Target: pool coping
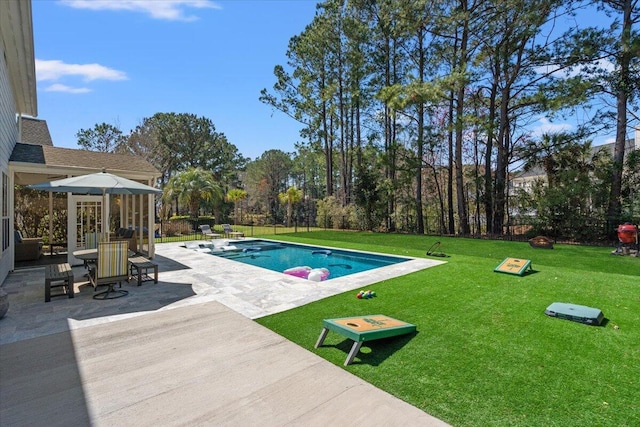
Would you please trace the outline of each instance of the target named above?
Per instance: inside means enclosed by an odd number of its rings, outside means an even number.
[[[179,305],[201,301],[218,301],[249,318],[254,319],[284,311],[347,291],[366,288],[380,282],[446,263],[443,261],[369,251],[353,250],[322,245],[330,249],[375,254],[391,257],[409,259],[407,261],[321,282],[315,282],[254,266],[185,248],[186,242],[157,244],[156,255],[171,259],[184,265],[186,269],[161,273],[163,280],[190,282],[197,296],[174,304]],[[304,246],[315,247],[319,246],[293,242]],[[258,239],[270,241],[281,242],[274,239]],[[197,242],[210,243],[210,241],[196,240]],[[237,239],[225,239],[231,243]],[[252,238],[241,239],[246,242]]]

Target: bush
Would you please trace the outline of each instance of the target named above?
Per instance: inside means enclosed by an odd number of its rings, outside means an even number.
[[[338,201],[333,195],[317,201],[317,207],[316,224],[320,227],[338,229],[353,229],[357,228],[358,220],[356,209],[354,205],[341,206]]]
[[[190,221],[182,219],[172,219],[162,223],[162,235],[165,237],[172,237],[181,234],[189,234],[193,232],[192,224]]]

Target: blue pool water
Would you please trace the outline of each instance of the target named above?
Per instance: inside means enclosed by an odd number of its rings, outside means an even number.
[[[329,272],[328,280],[403,262],[410,259],[374,254],[300,245],[289,243],[260,240],[253,240],[249,241],[229,243],[236,249],[228,250],[213,249],[211,254],[239,262],[279,272],[298,266],[308,266],[312,268],[326,268]]]

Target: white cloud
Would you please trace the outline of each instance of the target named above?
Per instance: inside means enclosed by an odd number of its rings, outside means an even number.
[[[56,81],[67,76],[80,76],[84,81],[103,80],[110,80],[114,81],[121,80],[128,80],[126,73],[103,66],[99,64],[68,64],[58,60],[41,60],[35,59],[37,81]]]
[[[75,88],[62,84],[57,83],[49,86],[44,89],[47,92],[60,92],[76,94],[92,92],[89,88]]]
[[[199,18],[195,15],[191,15],[187,14],[185,9],[221,9],[220,5],[210,0],[61,0],[61,3],[70,7],[78,9],[98,10],[130,11],[147,14],[154,19],[184,21],[193,21]]]
[[[568,123],[551,123],[547,118],[542,116],[538,120],[540,124],[532,129],[532,135],[538,137],[542,136],[544,134],[554,134],[570,130],[574,127]]]
[[[574,77],[588,70],[601,70],[607,73],[615,72],[615,64],[607,59],[600,59],[589,64],[569,70],[559,70],[552,66],[544,66],[535,68],[538,74],[546,74],[550,73],[551,76],[562,79],[567,78]]]

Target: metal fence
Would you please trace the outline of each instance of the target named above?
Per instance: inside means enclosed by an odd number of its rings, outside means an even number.
[[[214,224],[209,221],[202,221],[181,219],[174,221],[162,221],[156,225],[155,241],[158,243],[180,241],[200,240],[208,238],[199,229],[200,225],[209,225],[213,233],[219,234],[224,237],[228,237],[220,224]],[[239,224],[237,225],[230,224],[233,231],[243,233],[245,237],[258,237],[262,236],[292,233],[298,233],[321,230],[321,228],[310,226],[306,224],[302,225],[296,224],[289,226],[279,224],[271,225]]]
[[[468,235],[457,234],[450,237],[461,237],[517,241],[526,241],[539,234],[552,239],[556,243],[600,245],[608,246],[617,243],[616,231],[619,224],[611,226],[602,221],[588,221],[569,229],[565,227],[550,227],[545,231],[536,231],[535,225],[526,220],[521,221],[515,220],[504,226],[504,233],[497,235],[490,235],[483,231],[472,229],[472,233]],[[220,224],[213,224],[211,220],[197,220],[181,219],[179,220],[164,221],[156,225],[156,240],[159,244],[163,242],[184,241],[206,239],[200,230],[198,226],[208,224],[213,232],[227,238]],[[262,225],[252,224],[245,224],[231,225],[232,231],[241,232],[246,237],[255,237],[326,230],[335,230],[352,231],[347,228],[341,228],[335,224],[327,224],[321,227],[314,226],[304,223],[295,223],[290,226],[279,224]],[[444,236],[433,230],[425,230],[425,235]],[[411,233],[407,230],[396,230],[400,233]]]

